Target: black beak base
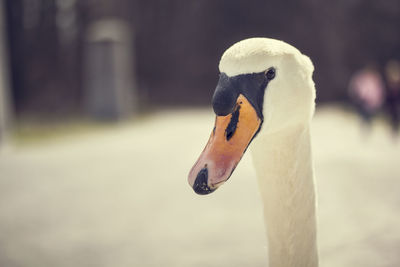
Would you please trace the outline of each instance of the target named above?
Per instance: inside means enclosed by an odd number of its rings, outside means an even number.
[[[217,116],[225,116],[233,112],[236,104],[237,97],[241,94],[245,96],[246,98],[252,105],[256,111],[260,119],[263,119],[262,111],[264,94],[267,85],[269,81],[265,76],[263,71],[258,73],[245,74],[229,77],[224,73],[221,73],[217,86],[212,99],[213,110]]]

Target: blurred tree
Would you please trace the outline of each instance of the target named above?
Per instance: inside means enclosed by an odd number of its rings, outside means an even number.
[[[7,45],[5,41],[4,34],[5,23],[4,18],[4,9],[3,0],[0,0],[0,144],[2,143],[7,133],[8,128],[11,121],[12,114],[11,113],[12,109],[9,96],[8,58],[7,49]]]
[[[45,0],[32,1],[28,0],[17,0],[13,1],[7,1],[8,33],[10,48],[12,79],[13,88],[12,93],[17,113],[25,111],[35,114],[45,114],[49,116],[61,114],[75,110],[79,107],[81,64],[80,49],[81,43],[79,29],[76,21],[79,17],[76,10],[75,1],[71,1],[69,15],[63,14],[60,10],[59,1]]]

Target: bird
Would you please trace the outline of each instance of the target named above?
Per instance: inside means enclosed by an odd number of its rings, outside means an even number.
[[[314,169],[312,156],[310,127],[315,108],[316,89],[313,79],[314,66],[309,57],[303,54],[295,47],[283,41],[269,38],[256,37],[243,40],[234,44],[223,53],[219,63],[219,79],[212,100],[212,107],[216,115],[215,124],[205,148],[190,171],[188,177],[189,184],[197,194],[204,195],[212,193],[230,178],[241,158],[248,149],[251,153],[263,206],[268,245],[268,259],[270,267],[318,267],[316,200]]]

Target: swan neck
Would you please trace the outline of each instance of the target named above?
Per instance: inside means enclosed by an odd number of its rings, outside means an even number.
[[[253,159],[258,177],[261,194],[264,204],[264,213],[267,231],[270,267],[303,267],[313,267],[318,266],[317,244],[316,240],[315,195],[309,124],[296,126],[276,133],[261,136],[252,148]]]

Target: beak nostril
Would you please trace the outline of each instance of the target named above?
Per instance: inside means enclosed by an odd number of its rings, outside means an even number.
[[[208,185],[208,171],[207,166],[202,169],[201,169],[197,175],[196,179],[193,185],[193,190],[198,194],[203,195],[211,193],[216,190],[215,189],[211,189]]]
[[[231,139],[235,132],[236,131],[239,118],[240,111],[239,111],[241,106],[239,105],[238,104],[235,110],[232,114],[231,120],[230,121],[225,131],[226,133],[226,138],[228,142]]]
[[[228,141],[231,139],[234,133],[233,131],[227,131],[226,138]]]

